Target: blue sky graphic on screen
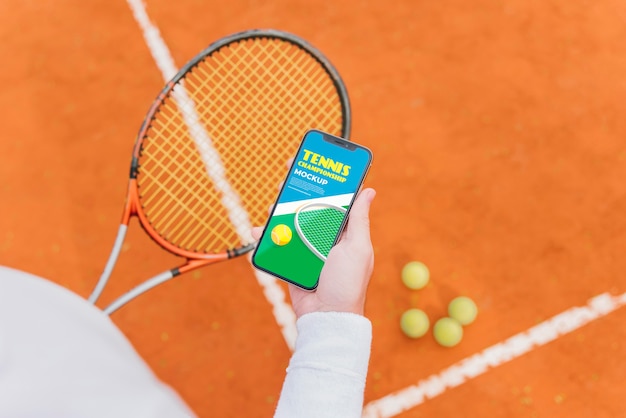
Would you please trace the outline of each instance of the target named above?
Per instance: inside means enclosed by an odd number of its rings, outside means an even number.
[[[360,185],[370,159],[370,154],[366,149],[359,147],[351,150],[326,141],[322,133],[315,131],[308,132],[291,168],[265,233],[257,249],[255,256],[255,264],[289,281],[293,281],[306,287],[315,287],[324,261],[336,237],[348,207]]]

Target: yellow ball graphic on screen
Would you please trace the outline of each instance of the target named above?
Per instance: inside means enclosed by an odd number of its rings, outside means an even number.
[[[283,224],[279,224],[274,227],[271,232],[271,238],[274,243],[279,246],[283,246],[287,244],[291,241],[292,237],[292,231],[287,225]]]

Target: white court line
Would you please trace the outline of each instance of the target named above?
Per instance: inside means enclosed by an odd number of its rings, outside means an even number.
[[[250,231],[252,226],[247,213],[240,203],[240,199],[226,179],[224,167],[220,157],[215,149],[207,132],[202,126],[196,113],[194,104],[183,87],[177,86],[173,93],[178,106],[187,108],[187,112],[182,112],[191,135],[200,153],[208,173],[216,187],[221,193],[223,203],[241,239],[245,242],[251,242]],[[165,81],[170,81],[178,71],[168,47],[163,40],[157,27],[150,21],[142,0],[126,0],[137,22],[141,28],[148,47]],[[266,298],[273,308],[273,313],[289,349],[294,350],[297,332],[295,324],[296,316],[291,307],[285,300],[285,293],[274,277],[254,269],[255,275],[264,292]]]
[[[421,404],[426,400],[439,396],[447,390],[463,384],[469,380],[485,373],[490,369],[508,362],[525,354],[612,312],[626,304],[626,293],[615,297],[605,293],[591,299],[586,306],[572,308],[540,324],[488,348],[445,369],[441,372],[422,380],[416,384],[372,402],[365,406],[363,418],[375,418],[392,417]],[[151,23],[141,0],[126,0],[142,30],[147,44],[166,82],[170,80],[178,71],[172,57],[157,28]],[[273,307],[273,312],[289,348],[293,351],[296,338],[295,315],[290,305],[285,302],[284,292],[273,277],[259,272],[255,270],[255,274],[264,291],[266,297]],[[250,228],[247,216],[236,215],[239,209],[234,208],[235,214],[230,214],[231,219],[239,219],[235,225],[240,233],[247,234]],[[228,207],[232,208],[238,205],[238,198],[228,197],[230,186],[220,182],[220,171],[216,171],[216,175]],[[205,163],[219,164],[219,170],[223,170],[219,157],[215,158],[209,141],[204,152]],[[201,132],[197,138],[205,138]],[[179,100],[185,103],[184,97]],[[200,149],[205,149],[201,144]]]
[[[363,413],[363,418],[383,418],[392,417],[442,394],[447,390],[463,384],[469,380],[485,373],[490,369],[500,366],[579,328],[593,321],[605,316],[626,304],[626,293],[615,297],[606,292],[589,300],[586,306],[574,307],[563,312],[525,331],[513,336],[501,343],[496,344],[445,369],[441,372],[420,381],[416,384],[367,404]]]

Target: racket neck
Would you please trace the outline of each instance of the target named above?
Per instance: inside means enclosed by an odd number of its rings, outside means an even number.
[[[138,212],[138,193],[137,182],[136,178],[133,178],[131,173],[131,177],[129,183],[127,195],[123,213],[121,221],[121,224],[129,226],[131,216],[136,216]]]

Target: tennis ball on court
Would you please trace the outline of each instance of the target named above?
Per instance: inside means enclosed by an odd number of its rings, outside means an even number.
[[[410,309],[403,313],[401,318],[400,325],[402,330],[408,337],[413,338],[418,338],[423,336],[427,332],[429,328],[430,322],[427,315],[422,310],[416,309]]]
[[[271,238],[274,243],[279,246],[283,246],[287,244],[291,241],[292,237],[292,231],[287,225],[283,224],[279,224],[274,227],[271,232]]]
[[[430,276],[429,270],[427,266],[421,262],[417,261],[411,261],[405,265],[402,271],[402,281],[408,288],[413,289],[420,289],[424,287],[428,284]]]
[[[448,307],[448,313],[450,317],[457,320],[463,326],[471,324],[475,319],[477,315],[478,311],[477,307],[474,301],[466,296],[461,296],[456,298],[451,301]]]
[[[461,341],[463,334],[463,329],[460,323],[455,319],[446,317],[438,320],[433,327],[433,332],[435,340],[441,345],[445,347],[452,347],[456,345]]]

